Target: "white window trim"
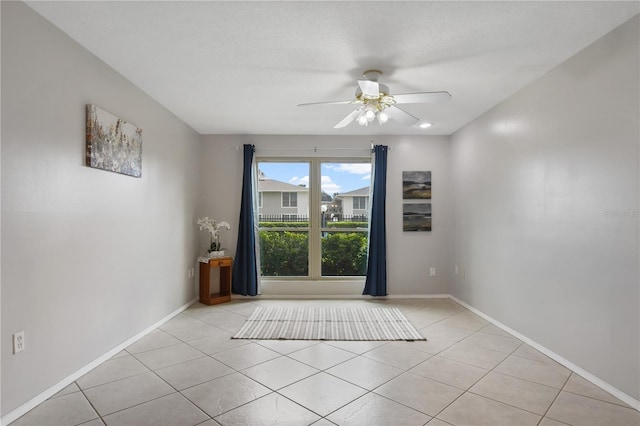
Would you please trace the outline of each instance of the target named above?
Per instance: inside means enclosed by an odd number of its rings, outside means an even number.
[[[298,206],[298,201],[297,192],[293,191],[282,191],[281,194],[281,207],[284,208],[297,208]],[[291,204],[291,195],[288,196],[289,205],[284,205],[284,196],[285,192],[287,194],[295,194],[295,204],[293,207]]]
[[[309,232],[309,277],[272,277],[264,276],[260,277],[263,294],[323,294],[336,294],[340,293],[349,294],[355,289],[357,295],[361,290],[361,283],[364,283],[364,276],[347,276],[343,277],[327,276],[322,276],[321,267],[321,233],[320,214],[312,214],[311,212],[320,211],[321,199],[321,189],[318,185],[310,184],[308,189],[309,193],[309,228],[290,228],[298,232],[305,231]],[[321,182],[321,176],[320,163],[371,163],[371,157],[273,157],[261,156],[255,158],[256,165],[262,162],[288,163],[288,162],[309,164],[309,182]],[[340,283],[336,288],[332,285],[324,287],[329,282],[342,283],[357,283],[356,285],[336,292],[335,289],[340,288]],[[314,285],[301,287],[299,283],[308,283],[315,282],[323,286],[324,291]],[[270,291],[270,283],[274,284],[273,289],[280,289],[274,293]],[[286,230],[283,228],[269,228],[273,230]],[[352,229],[339,229],[346,232]],[[290,208],[283,205],[282,208]],[[281,194],[281,205],[283,200]],[[282,193],[292,191],[282,191]]]
[[[367,210],[367,197],[363,196],[354,196],[353,199],[353,210]],[[361,203],[360,202],[358,203],[358,207],[356,207],[355,202],[357,198],[359,202],[360,201],[363,201],[364,205],[364,207],[361,207],[360,205]]]

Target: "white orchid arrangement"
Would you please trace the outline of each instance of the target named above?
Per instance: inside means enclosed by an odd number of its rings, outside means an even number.
[[[211,238],[210,247],[208,252],[216,251],[220,250],[221,246],[219,239],[221,230],[224,229],[230,230],[230,226],[228,222],[224,221],[218,222],[215,220],[208,217],[198,219],[197,223],[200,227],[200,230],[205,230],[209,232]]]

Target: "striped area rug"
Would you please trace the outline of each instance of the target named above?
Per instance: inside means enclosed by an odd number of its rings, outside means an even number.
[[[356,341],[403,340],[409,341],[425,340],[397,308],[329,308],[313,307],[297,308],[275,307],[258,307],[244,325],[232,338],[236,339],[287,340],[333,340]]]

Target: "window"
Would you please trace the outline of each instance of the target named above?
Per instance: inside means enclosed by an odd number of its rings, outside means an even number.
[[[353,197],[353,209],[356,210],[366,210],[367,208],[366,197],[362,196],[357,196],[359,197]]]
[[[263,194],[262,192],[258,192],[258,207],[261,208],[263,207]]]
[[[261,178],[259,182],[258,191],[263,193],[263,199],[262,218],[258,222],[259,230],[260,260],[259,270],[262,277],[309,277],[309,221],[308,217],[310,188],[298,186],[306,183],[302,177],[309,176],[310,163],[306,162],[270,162],[257,160]],[[295,213],[288,208],[296,206]]]
[[[297,207],[297,192],[282,192],[282,207]]]
[[[370,181],[371,167],[370,159],[353,159],[348,162],[332,161],[310,158],[287,162],[264,159],[257,159],[261,177],[259,192],[264,191],[264,204],[259,221],[260,271],[262,277],[292,277],[315,280],[332,277],[360,277],[366,274],[366,261],[368,242],[368,216],[360,211],[354,216],[352,206],[348,206],[349,211],[343,211],[342,192],[347,198],[349,192],[366,193]],[[366,211],[367,197],[352,197],[358,200],[358,209]],[[296,207],[295,213],[285,208]],[[278,191],[281,199],[278,206]]]

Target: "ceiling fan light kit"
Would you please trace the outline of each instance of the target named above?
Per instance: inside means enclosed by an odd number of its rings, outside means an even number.
[[[325,102],[301,104],[298,106],[341,104],[349,104],[360,105],[334,126],[334,128],[343,128],[355,121],[362,126],[367,126],[376,120],[381,125],[391,119],[408,126],[417,126],[422,129],[430,128],[432,124],[423,121],[396,106],[396,104],[407,103],[437,103],[450,101],[451,95],[447,92],[426,92],[391,95],[388,86],[377,82],[382,73],[378,70],[368,70],[363,73],[363,79],[357,81],[358,85],[355,95],[355,99],[348,101]]]

